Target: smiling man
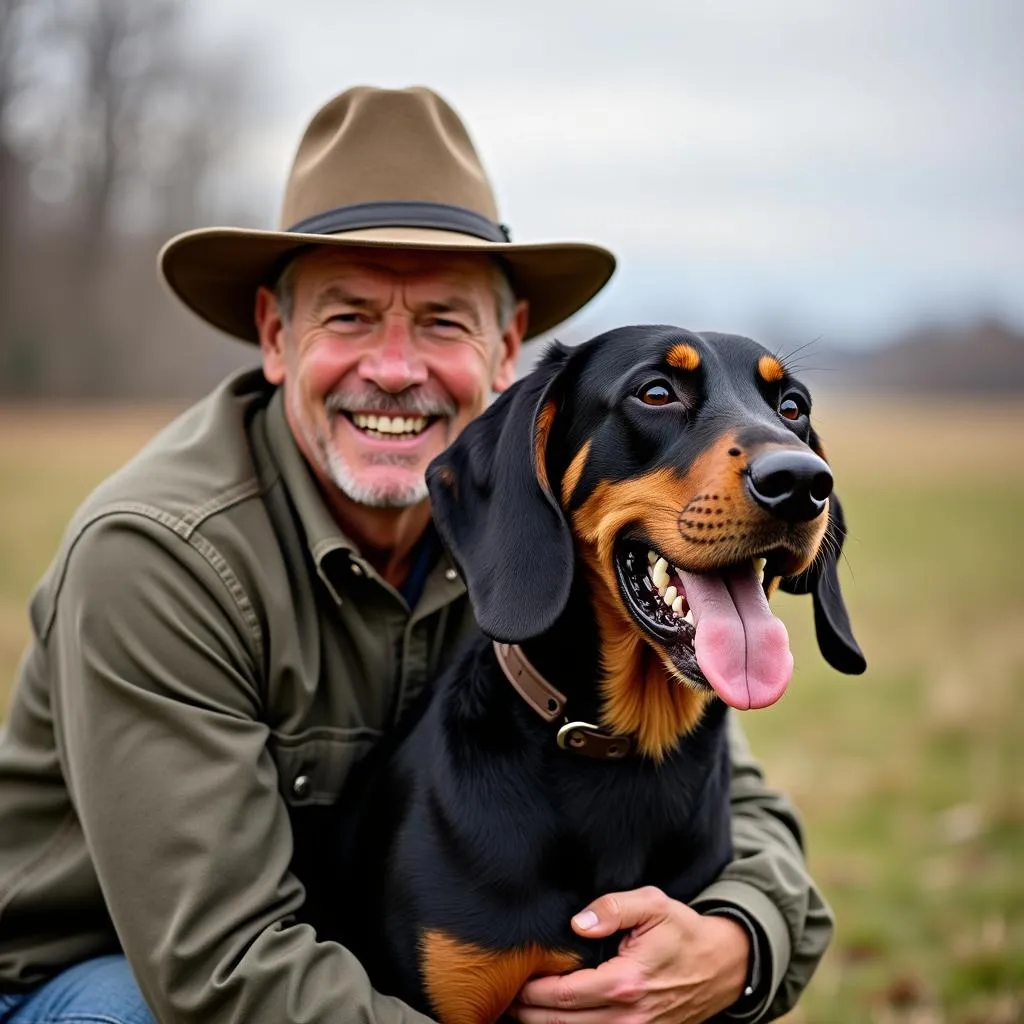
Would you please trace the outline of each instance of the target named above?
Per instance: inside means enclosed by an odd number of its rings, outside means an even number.
[[[492,392],[504,390],[514,379],[515,356],[527,327],[528,303],[516,300],[503,270],[480,255],[343,248],[311,251],[294,258],[275,289],[259,288],[255,316],[264,354],[264,375],[270,383],[283,385],[288,423],[334,514],[359,541],[361,551],[392,584],[401,585],[411,550],[426,533],[430,518],[425,479],[426,467],[485,406]]]
[[[288,183],[279,230],[205,229],[174,238],[162,255],[163,274],[180,299],[207,322],[261,349],[262,368],[233,376],[166,429],[83,504],[31,602],[32,634],[0,745],[0,1024],[101,1020],[109,1024],[357,1021],[411,1024],[426,1018],[373,988],[358,961],[326,935],[334,868],[325,837],[349,771],[402,716],[475,626],[462,583],[431,526],[424,468],[511,379],[520,344],[577,311],[605,284],[615,264],[608,251],[586,243],[512,243],[467,132],[451,108],[431,91],[358,88],[332,100],[314,118],[301,141]],[[701,1021],[721,1010],[736,1019],[767,1019],[792,1006],[831,936],[831,918],[804,867],[799,826],[786,800],[766,787],[737,727],[731,737],[734,860],[691,908],[651,891],[611,894],[577,914],[574,926],[596,937],[632,929],[611,970],[535,979],[523,988],[515,1012],[527,1022]]]

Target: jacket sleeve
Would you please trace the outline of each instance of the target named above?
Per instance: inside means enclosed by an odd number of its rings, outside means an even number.
[[[289,819],[267,744],[269,728],[261,719],[258,645],[253,644],[255,613],[214,549],[194,538],[188,541],[158,522],[126,513],[101,519],[81,533],[69,556],[46,640],[56,665],[53,712],[65,777],[114,926],[146,1000],[160,1022],[222,1024],[260,1021],[383,1024],[427,1024],[429,1020],[395,999],[376,993],[356,958],[339,944],[317,941],[312,928],[293,919],[305,893],[289,869],[292,847]]]
[[[733,858],[716,881],[692,902],[693,908],[706,912],[719,908],[735,908],[741,917],[755,923],[754,933],[760,935],[761,999],[743,1014],[744,1021],[768,1021],[789,1012],[810,980],[831,939],[834,927],[832,913],[808,873],[804,857],[803,832],[795,810],[784,796],[767,788],[762,771],[752,754],[736,714],[729,713],[729,743],[732,766],[731,795]]]

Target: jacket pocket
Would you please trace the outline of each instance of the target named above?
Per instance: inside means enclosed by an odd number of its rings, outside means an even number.
[[[370,752],[382,734],[377,730],[364,727],[345,729],[318,727],[294,734],[272,733],[267,746],[277,767],[280,791],[289,807],[320,806],[332,805],[337,801],[352,768]]]

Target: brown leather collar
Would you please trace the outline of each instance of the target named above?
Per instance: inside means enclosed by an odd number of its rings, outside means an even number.
[[[593,758],[615,760],[622,759],[633,750],[633,741],[629,736],[610,735],[591,723],[579,721],[570,721],[565,713],[567,698],[543,677],[529,661],[519,646],[499,643],[494,640],[493,645],[498,663],[506,677],[526,703],[546,722],[554,722],[561,716],[565,723],[559,728],[556,739],[559,747]]]

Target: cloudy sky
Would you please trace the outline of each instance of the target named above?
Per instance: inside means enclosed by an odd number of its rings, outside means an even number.
[[[699,329],[735,330],[797,342],[817,336],[847,344],[877,340],[924,319],[963,319],[991,311],[1024,326],[1024,8],[1020,0],[509,0],[362,0],[192,0],[194,24],[204,45],[242,47],[255,77],[259,111],[238,141],[229,185],[274,222],[283,181],[304,123],[323,101],[351,84],[430,85],[447,97],[467,122],[496,186],[503,218],[519,240],[580,239],[599,241],[616,251],[621,266],[609,289],[580,317],[576,330],[629,321],[667,320]]]

